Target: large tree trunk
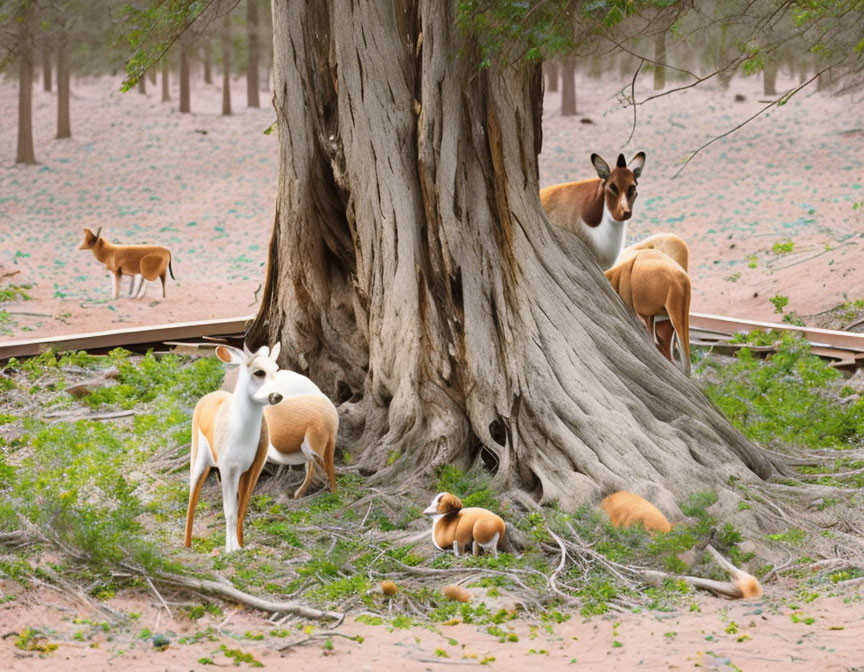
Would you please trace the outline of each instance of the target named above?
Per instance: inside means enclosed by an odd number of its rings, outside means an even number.
[[[16,163],[31,164],[36,164],[33,136],[32,119],[33,59],[27,28],[22,27],[21,31],[23,38],[21,42],[19,76],[18,125],[18,132],[16,158]],[[28,21],[29,17],[25,17],[24,21]]]
[[[340,446],[379,481],[420,479],[428,489],[432,467],[450,463],[465,466],[482,459],[495,473],[495,486],[526,491],[539,501],[557,501],[568,510],[622,487],[650,497],[665,510],[694,490],[716,489],[732,521],[739,515],[730,476],[750,483],[772,473],[766,458],[726,422],[693,383],[660,356],[635,317],[627,312],[579,239],[549,223],[538,200],[538,156],[541,144],[542,72],[536,65],[478,67],[478,49],[457,30],[452,0],[397,1],[361,0],[334,8],[324,1],[273,0],[275,97],[280,149],[278,197],[262,306],[246,337],[251,346],[282,340],[283,364],[307,373],[341,405]]]
[[[547,91],[552,92],[556,92],[560,89],[558,83],[559,77],[559,66],[557,61],[551,60],[544,63],[547,79]]]
[[[70,75],[68,59],[68,45],[64,34],[56,43],[57,59],[57,89],[58,93],[57,106],[57,139],[71,138],[70,97]]]
[[[52,92],[52,79],[51,56],[50,40],[46,39],[42,41],[41,52],[41,60],[43,75],[43,87],[45,92]]]
[[[246,4],[247,10],[246,16],[248,36],[247,94],[247,106],[256,108],[260,107],[258,79],[259,61],[258,11],[257,0],[247,0]]]
[[[777,64],[773,62],[767,62],[763,68],[763,95],[777,95],[776,86]]]
[[[181,37],[180,52],[180,68],[179,72],[180,86],[180,100],[179,111],[182,113],[191,113],[190,92],[190,71],[188,57],[188,49]]]
[[[167,54],[163,54],[162,60],[161,79],[161,101],[166,102],[170,101],[169,74],[169,66]]]
[[[222,115],[232,115],[231,103],[230,76],[230,25],[229,16],[227,13],[223,19],[222,40],[222,59],[223,79],[222,102]]]
[[[575,60],[573,56],[567,56],[563,59],[562,68],[562,88],[561,111],[562,116],[572,116],[577,114],[576,99],[575,74]]]
[[[654,38],[654,75],[653,82],[655,90],[661,90],[665,88],[666,78],[666,45],[666,35],[664,30],[656,34]]]

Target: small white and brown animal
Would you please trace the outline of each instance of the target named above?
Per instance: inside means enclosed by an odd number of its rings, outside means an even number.
[[[471,543],[473,555],[477,556],[481,548],[497,557],[497,547],[504,535],[506,527],[504,521],[493,512],[480,508],[464,508],[460,499],[451,493],[443,492],[436,495],[424,513],[433,517],[432,532],[432,540],[436,548],[442,551],[452,549],[457,558]]]
[[[121,277],[126,276],[130,277],[130,287],[129,296],[140,298],[144,280],[153,281],[160,278],[162,285],[162,297],[165,298],[165,285],[168,272],[174,280],[171,252],[166,248],[154,245],[116,245],[101,237],[101,226],[95,234],[88,228],[84,228],[84,240],[78,249],[91,249],[95,256],[113,276],[112,299],[116,299],[119,293]]]
[[[239,365],[239,373],[233,394],[220,390],[206,395],[199,400],[193,414],[190,465],[190,488],[185,531],[185,547],[191,547],[194,514],[202,487],[212,467],[218,468],[221,479],[224,515],[226,524],[225,547],[226,552],[238,551],[243,544],[243,526],[250,498],[265,463],[269,444],[269,434],[263,415],[265,406],[278,404],[283,398],[276,387],[277,358],[281,347],[278,342],[271,351],[266,345],[254,353],[222,345],[216,347],[216,355],[221,361]]]
[[[579,236],[588,246],[601,269],[605,271],[614,265],[623,248],[626,235],[627,221],[631,218],[636,197],[638,181],[644,166],[646,156],[644,152],[638,152],[628,165],[623,154],[619,154],[615,168],[611,169],[604,159],[596,154],[591,154],[591,161],[599,177],[549,186],[540,191],[541,204],[551,222]]]
[[[654,321],[657,315],[668,315],[672,325],[681,355],[681,365],[685,374],[690,376],[689,317],[691,286],[688,274],[680,265],[667,255],[655,249],[635,250],[612,268],[604,272],[607,278],[626,305],[634,310],[644,321],[650,333],[654,339]],[[673,362],[671,342],[669,349],[663,353],[666,358]]]
[[[675,261],[687,272],[689,271],[689,249],[685,241],[678,236],[670,233],[658,233],[625,248],[620,255],[617,263],[621,263],[629,255],[643,249],[653,249],[664,253]],[[668,314],[664,311],[654,317],[654,337],[655,343],[662,354],[672,360],[675,332]]]
[[[302,496],[312,481],[316,463],[324,469],[332,491],[336,489],[334,469],[335,449],[339,423],[339,415],[333,404],[326,396],[320,393],[284,397],[280,403],[263,409],[269,436],[267,458],[269,462],[282,465],[298,465],[305,464],[306,474],[304,481],[294,494],[295,499]],[[281,393],[285,388],[280,386],[277,376],[277,388]]]

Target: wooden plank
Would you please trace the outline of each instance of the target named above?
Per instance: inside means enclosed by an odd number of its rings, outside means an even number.
[[[29,339],[0,343],[0,360],[17,357],[36,355],[48,349],[60,351],[81,350],[96,350],[124,346],[157,343],[187,339],[200,339],[205,336],[238,334],[244,331],[247,323],[254,315],[249,316],[167,324],[111,330],[91,333],[73,334],[45,338]]]

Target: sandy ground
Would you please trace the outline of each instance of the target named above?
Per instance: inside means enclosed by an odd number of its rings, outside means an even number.
[[[72,140],[55,141],[55,95],[33,88],[38,167],[14,166],[16,95],[15,82],[0,82],[0,246],[0,268],[21,271],[13,280],[33,284],[33,301],[4,304],[14,321],[0,328],[1,339],[250,314],[254,312],[274,210],[277,169],[277,138],[262,134],[275,118],[265,93],[263,110],[246,109],[243,81],[233,83],[235,116],[220,117],[220,85],[206,85],[194,78],[191,116],[176,113],[176,100],[162,105],[157,88],[150,85],[147,95],[118,93],[118,79],[73,81]],[[657,231],[673,231],[691,244],[692,310],[759,319],[779,319],[768,299],[778,293],[789,296],[788,309],[806,317],[864,295],[864,105],[859,97],[835,97],[809,90],[700,153],[677,179],[673,177],[687,153],[757,112],[763,99],[759,78],[736,79],[726,92],[711,83],[640,105],[634,139],[624,148],[632,122],[632,110],[621,108],[614,95],[624,81],[608,83],[579,76],[577,85],[579,116],[561,118],[559,94],[547,94],[540,172],[541,185],[593,176],[589,155],[594,150],[613,162],[618,153],[648,152],[630,232],[632,242]],[[166,300],[153,284],[143,301],[110,300],[110,282],[89,252],[78,251],[83,226],[100,227],[110,240],[164,244],[173,250],[177,282],[169,281]],[[774,253],[774,244],[788,240],[795,244],[791,253]],[[650,95],[650,77],[644,77],[636,99]],[[780,77],[779,88],[793,83]]]
[[[695,596],[698,611],[636,614],[628,613],[586,620],[576,615],[563,623],[550,626],[521,619],[505,622],[501,629],[517,634],[519,641],[501,643],[482,626],[462,623],[403,629],[360,623],[351,615],[337,632],[363,637],[362,643],[338,637],[316,639],[281,653],[276,649],[306,636],[301,625],[274,626],[263,613],[237,608],[193,621],[174,608],[170,618],[154,596],[123,595],[103,604],[127,615],[139,614],[124,624],[101,629],[106,616],[64,594],[42,589],[22,593],[12,584],[0,582],[0,587],[17,596],[0,607],[0,670],[54,670],[85,666],[89,670],[123,669],[129,671],[208,669],[199,659],[208,658],[221,667],[233,666],[219,646],[252,654],[266,668],[308,670],[420,671],[452,669],[454,665],[484,665],[497,670],[543,669],[646,670],[706,669],[711,670],[838,672],[864,669],[864,609],[859,596],[825,597],[800,605],[770,597],[760,602],[732,602],[702,595]],[[40,642],[58,645],[49,653],[22,650],[14,645],[23,629],[39,630]],[[155,651],[151,634],[164,634],[171,642],[164,651]]]

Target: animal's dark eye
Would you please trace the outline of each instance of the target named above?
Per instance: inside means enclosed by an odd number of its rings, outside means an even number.
[[[266,374],[265,371],[261,370],[256,370],[253,375],[258,378],[264,378]]]
[[[618,195],[619,191],[616,185],[612,184],[609,188],[611,193],[616,196]]]
[[[636,193],[636,189],[634,185],[631,185],[628,190],[628,196],[632,198],[635,194]]]

